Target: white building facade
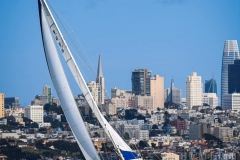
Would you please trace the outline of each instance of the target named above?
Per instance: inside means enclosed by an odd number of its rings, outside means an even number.
[[[41,123],[43,123],[43,106],[34,105],[32,106],[27,106],[23,109],[25,109],[25,113],[24,116],[30,119],[34,122]]]
[[[201,76],[198,76],[196,72],[192,72],[192,75],[187,77],[186,86],[186,107],[190,108],[190,109],[194,106],[202,106],[202,87]]]
[[[217,93],[203,93],[202,96],[202,102],[203,104],[207,104],[212,107],[214,107],[218,106],[218,98],[216,94]]]

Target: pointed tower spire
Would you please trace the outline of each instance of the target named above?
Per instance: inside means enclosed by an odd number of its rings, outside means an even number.
[[[98,80],[101,76],[103,78],[102,64],[101,60],[101,56],[99,55],[98,65],[97,78]]]
[[[105,96],[105,89],[104,80],[102,68],[101,56],[99,54],[98,68],[96,80],[96,82],[99,86],[99,91],[100,91],[98,95],[98,100],[99,104],[104,104]]]

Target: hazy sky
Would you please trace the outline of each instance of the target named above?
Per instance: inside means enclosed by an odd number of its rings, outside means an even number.
[[[240,0],[123,0],[119,1],[101,0],[51,0],[50,2],[73,29],[95,69],[97,69],[98,54],[102,56],[103,70],[107,90],[110,96],[110,89],[115,86],[120,89],[131,90],[131,71],[138,68],[146,68],[152,71],[152,75],[157,74],[165,78],[165,88],[169,88],[172,77],[175,82],[175,86],[182,89],[183,97],[185,97],[185,88],[186,77],[195,71],[202,76],[202,82],[214,76],[217,81],[218,89],[218,95],[220,95],[221,69],[221,63],[224,41],[230,39],[236,39],[240,43]],[[46,84],[53,87],[47,68],[45,60],[41,38],[38,11],[37,0],[0,0],[0,16],[1,20],[0,27],[0,51],[1,55],[0,62],[1,73],[0,80],[0,92],[4,93],[6,97],[10,97],[15,96],[20,98],[20,102],[22,106],[27,106],[34,97],[38,94],[42,94],[42,87]],[[74,85],[73,90],[74,94],[81,93]],[[87,81],[96,79],[92,77],[88,77]],[[68,82],[74,83],[73,77]]]

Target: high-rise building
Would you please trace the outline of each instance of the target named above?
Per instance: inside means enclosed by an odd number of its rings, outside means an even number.
[[[218,98],[216,94],[217,93],[203,93],[202,96],[202,103],[205,104],[206,104],[214,108],[217,106],[218,106]]]
[[[0,93],[0,118],[2,118],[6,115],[4,114],[5,112],[5,111],[4,108],[5,110],[4,105],[4,94],[2,93]]]
[[[223,97],[222,105],[223,109],[228,110],[237,110],[239,113],[240,109],[240,93],[234,93],[230,94],[224,94]]]
[[[98,69],[97,75],[96,82],[99,88],[98,89],[98,104],[104,104],[105,96],[105,86],[104,79],[103,75],[102,66],[101,56],[99,54]]]
[[[47,96],[47,102],[51,104],[52,102],[52,94],[51,87],[46,85],[44,85],[43,90],[43,96]]]
[[[175,87],[174,85],[174,81],[172,79],[171,83],[171,87],[166,89],[165,92],[165,102],[172,102],[176,104],[181,104],[182,100],[181,102],[182,98],[182,93],[181,89]]]
[[[156,75],[150,79],[150,96],[154,97],[153,98],[153,111],[156,111],[158,107],[159,108],[164,108],[164,77],[160,77],[159,75]]]
[[[216,79],[211,78],[213,79],[207,80],[205,80],[205,93],[216,93],[217,95],[217,84],[215,80]]]
[[[201,106],[202,104],[202,87],[201,76],[197,76],[197,74],[196,72],[192,72],[192,75],[187,77],[186,86],[186,107],[191,108],[194,106]]]
[[[192,140],[198,140],[202,138],[203,138],[203,134],[206,133],[208,133],[207,126],[207,124],[190,124],[189,127],[189,139]]]
[[[238,45],[236,40],[226,40],[224,46],[222,61],[221,79],[221,103],[222,105],[223,96],[224,94],[228,94],[228,66],[229,64],[233,64],[235,59],[239,57],[239,52]]]
[[[228,67],[228,93],[230,94],[235,92],[240,93],[240,59],[238,58],[234,60],[234,64],[229,64]]]
[[[19,98],[17,97],[5,97],[4,100],[4,105],[6,109],[15,108],[20,108]]]
[[[150,96],[150,85],[151,75],[151,71],[149,71],[146,69],[134,69],[136,70],[132,71],[132,75],[131,79],[132,83],[132,93],[136,95],[140,95],[145,96],[145,95]]]
[[[134,107],[140,107],[145,109],[149,111],[153,111],[154,110],[153,105],[153,97],[151,96],[144,96],[136,95],[138,96],[134,96]]]
[[[27,106],[24,108],[25,110],[24,116],[30,119],[34,122],[41,123],[43,123],[43,106],[33,105],[35,106]]]

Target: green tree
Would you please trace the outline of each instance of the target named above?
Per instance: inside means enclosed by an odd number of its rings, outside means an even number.
[[[38,123],[34,122],[32,124],[31,122],[30,128],[39,128],[39,127]]]
[[[25,126],[27,127],[31,127],[30,126],[33,121],[30,119],[26,117],[21,117],[23,118],[23,122],[25,122]]]
[[[156,144],[155,143],[151,143],[152,148],[155,149],[156,148]]]
[[[7,124],[8,125],[0,125],[0,129],[4,131],[5,130],[11,132],[12,128],[12,126],[11,126]]]
[[[152,127],[153,131],[155,129],[159,129],[157,125],[155,123]]]
[[[142,149],[146,147],[149,147],[146,141],[140,140],[138,144],[141,149],[142,147]]]
[[[114,149],[109,147],[108,145],[107,147],[107,143],[102,143],[101,151],[107,152],[111,151],[109,152],[113,152],[114,150]]]
[[[45,147],[43,143],[43,140],[37,140],[35,143],[35,147],[38,149],[44,149]]]
[[[54,128],[59,128],[57,127],[63,128],[63,126],[61,122],[60,122],[56,119],[51,123],[51,127]]]
[[[129,140],[130,138],[129,133],[127,132],[124,133],[124,138],[125,140]]]
[[[165,102],[164,105],[165,108],[172,109],[177,109],[178,107],[178,105],[176,103],[172,102]]]
[[[34,160],[41,159],[40,155],[32,152],[25,152],[25,159],[30,160]],[[19,159],[18,157],[17,159]]]
[[[170,118],[170,114],[166,111],[165,110],[164,115],[165,120]]]
[[[49,151],[44,151],[42,152],[43,156],[50,158],[55,155],[51,152]]]
[[[94,137],[100,137],[99,133],[98,132],[94,132]]]
[[[50,147],[53,146],[53,142],[48,142],[44,145],[48,148]]]
[[[10,146],[8,142],[4,139],[1,139],[0,142],[0,153],[5,154],[8,158],[9,159],[19,159],[24,158],[25,154],[21,151],[21,149],[15,146]]]
[[[214,109],[219,110],[223,110],[221,106],[218,106]]]

